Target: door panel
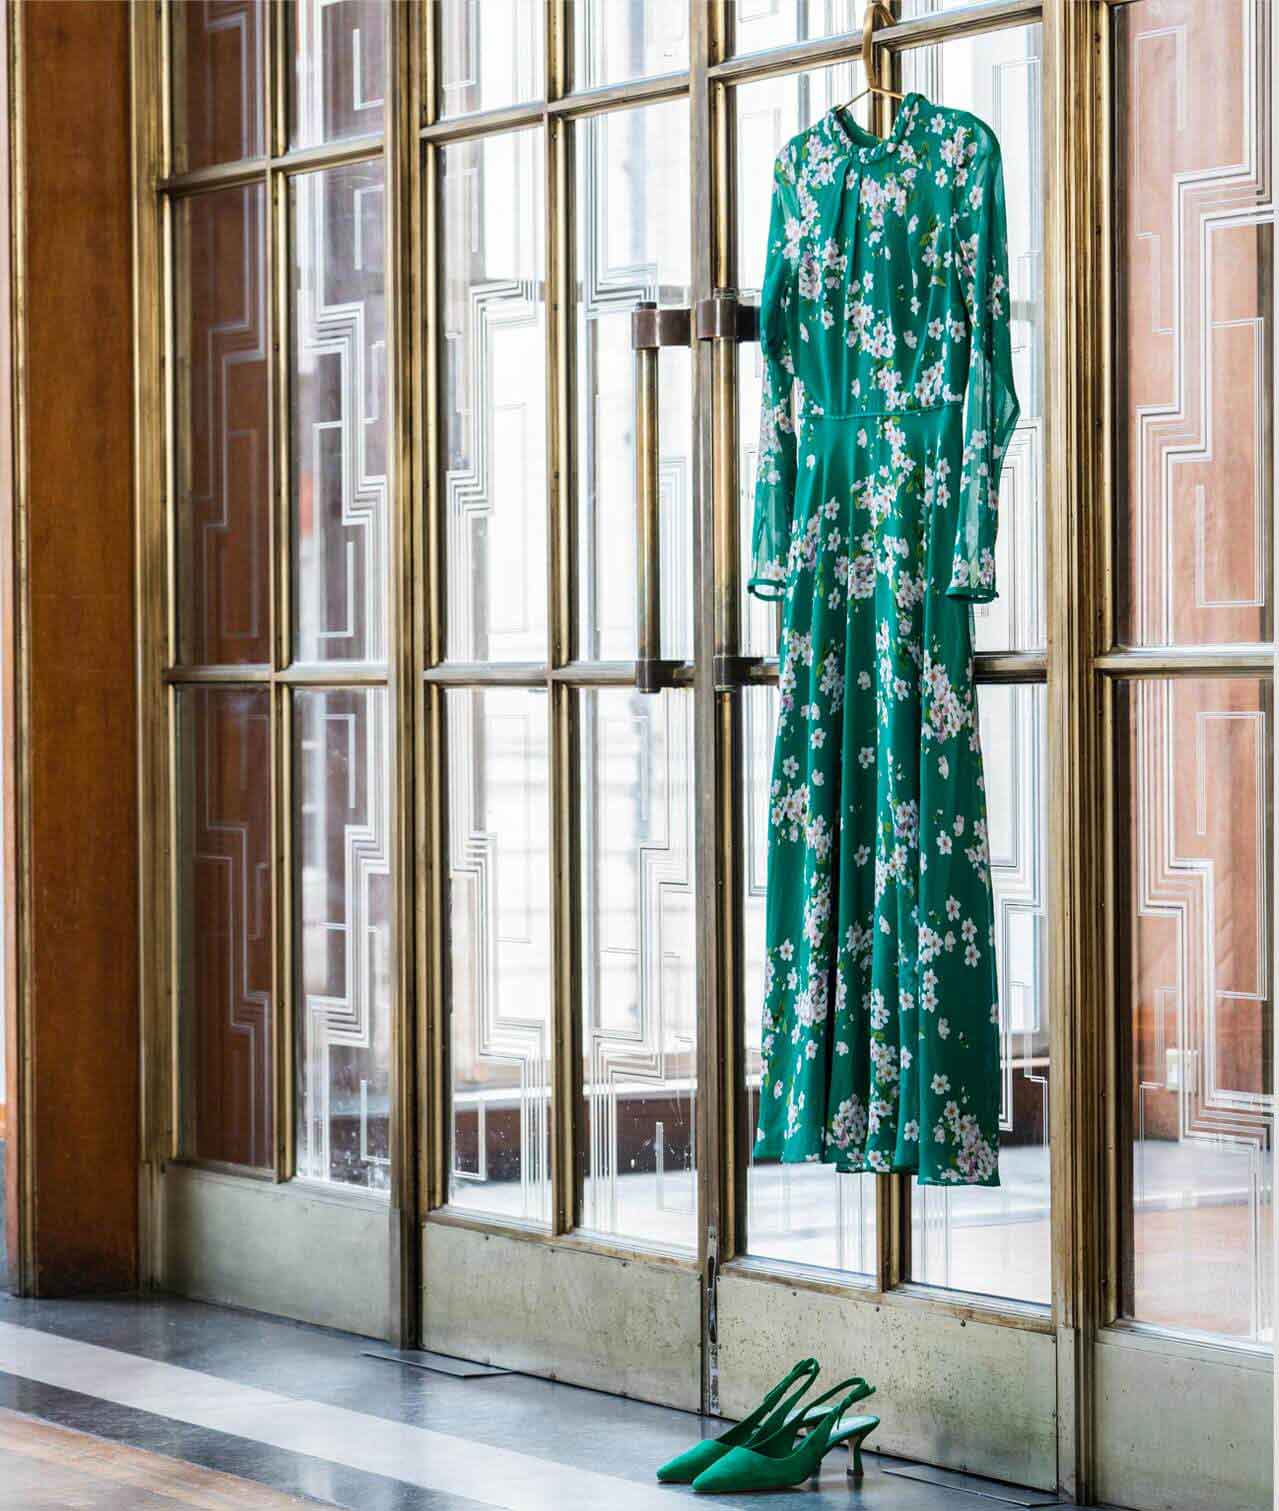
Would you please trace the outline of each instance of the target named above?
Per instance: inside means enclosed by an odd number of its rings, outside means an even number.
[[[989,1322],[918,1305],[918,1301],[851,1294],[846,1288],[823,1289],[819,1283],[779,1285],[775,1279],[734,1268],[720,1276],[719,1305],[722,1410],[730,1417],[743,1416],[777,1378],[785,1362],[811,1353],[823,1362],[823,1380],[861,1374],[876,1384],[876,1394],[865,1408],[883,1418],[873,1443],[886,1452],[1029,1486],[1057,1487],[1055,1340],[1050,1330]]]

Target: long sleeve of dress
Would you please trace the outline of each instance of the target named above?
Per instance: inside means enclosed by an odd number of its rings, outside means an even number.
[[[760,341],[764,364],[760,435],[757,459],[752,543],[752,567],[747,588],[759,598],[772,601],[783,596],[795,493],[797,441],[792,406],[794,368],[788,333],[799,213],[795,187],[783,158],[775,166],[765,277],[760,309]]]
[[[1001,156],[997,142],[989,139],[978,153],[962,192],[955,239],[959,273],[971,334],[971,357],[964,401],[963,446],[950,595],[984,603],[996,597],[995,553],[1002,460],[1020,411],[1014,387],[1009,329],[1010,305],[1006,241],[1006,217]]]

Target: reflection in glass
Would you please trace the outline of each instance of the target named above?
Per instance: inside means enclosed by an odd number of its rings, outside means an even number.
[[[1120,684],[1117,697],[1118,821],[1121,874],[1119,993],[1131,1049],[1124,1112],[1130,1132],[1130,1210],[1125,1234],[1123,1309],[1140,1321],[1254,1342],[1273,1341],[1273,1003],[1269,961],[1272,756],[1272,689],[1268,680],[1147,679]]]
[[[388,695],[384,688],[297,691],[294,696],[295,815],[298,1069],[297,1169],[300,1176],[383,1190],[390,1188],[389,1120],[393,960]]]
[[[178,933],[180,979],[182,1080],[182,1152],[191,1158],[261,1168],[274,1165],[273,900],[271,846],[271,753],[269,695],[264,688],[186,687],[178,695]]]
[[[748,1170],[748,1253],[755,1256],[865,1275],[876,1274],[876,1181],[872,1176],[838,1175],[833,1166],[821,1163],[783,1165],[775,1161],[756,1161],[752,1156]],[[779,693],[775,685],[745,687],[742,694],[743,811],[743,914],[746,1072],[748,1136],[753,1142],[762,1069],[760,1052],[763,988],[769,797]]]
[[[1044,420],[1043,185],[1041,139],[1042,95],[1042,26],[1032,25],[981,33],[902,53],[903,89],[919,91],[936,103],[972,112],[990,125],[1000,141],[1004,172],[1011,295],[1010,329],[1016,388],[1021,405],[1020,418],[1005,455],[1000,486],[1000,525],[995,558],[999,598],[974,610],[974,646],[980,652],[1039,650],[1046,644],[1043,498]]]
[[[1136,645],[1207,645],[1268,643],[1274,634],[1271,594],[1273,544],[1274,268],[1271,56],[1265,5],[1204,6],[1195,0],[1142,0],[1115,10],[1116,97],[1140,101],[1140,108],[1116,113],[1116,230],[1118,335],[1115,366],[1118,454],[1117,629],[1120,641]]]
[[[187,664],[264,664],[270,661],[269,615],[270,457],[265,266],[264,189],[257,185],[222,189],[178,199],[175,209],[175,306],[176,514],[180,659]]]
[[[979,688],[980,735],[985,765],[1001,1028],[1000,1187],[913,1188],[912,1279],[946,1288],[1048,1304],[1051,1299],[1049,1104],[1051,1076],[1046,957],[1046,693],[1042,685],[984,685]]]
[[[310,146],[383,130],[383,99],[386,71],[388,0],[295,0],[290,10],[295,77],[290,99],[290,141],[293,146]]]
[[[448,656],[456,660],[543,660],[546,654],[547,566],[545,277],[544,258],[544,144],[541,129],[465,141],[443,148],[443,324],[447,417],[446,544]]]
[[[543,691],[522,689],[449,690],[446,695],[448,797],[450,1070],[452,1090],[451,1205],[547,1226],[550,1219],[551,1004],[550,875],[547,698]]]
[[[259,0],[202,0],[170,6],[172,26],[174,167],[178,173],[261,155],[266,149],[264,84],[267,7]]]
[[[761,4],[742,3],[735,5],[734,53],[738,55],[831,36],[841,33],[854,33],[860,30],[862,9],[861,0],[767,0]]]
[[[644,0],[643,4],[625,0],[579,0],[574,9],[575,65],[574,88],[581,90],[684,69],[689,66],[689,0]]]
[[[440,45],[441,115],[448,116],[491,110],[542,98],[544,90],[544,24],[545,0],[441,0],[430,8],[435,11]]]
[[[646,696],[626,688],[584,690],[580,695],[582,936],[580,940],[585,1116],[583,1225],[590,1230],[685,1250],[696,1247],[695,1101],[696,1081],[696,1017],[693,828],[693,705],[685,689]]]
[[[578,305],[579,641],[583,659],[630,660],[635,656],[636,571],[634,357],[631,345],[631,311],[639,300],[686,307],[690,298],[689,124],[686,100],[589,117],[577,127]],[[692,555],[692,482],[691,361],[688,349],[672,347],[659,353],[660,530],[663,657],[691,655]]]
[[[384,279],[384,172],[379,160],[297,175],[289,181],[293,255],[292,309],[293,367],[291,374],[295,655],[302,661],[386,659],[386,582],[389,569],[386,437],[386,345]]]
[[[859,63],[769,78],[738,86],[733,90],[738,150],[736,232],[739,280],[745,302],[758,303],[765,265],[775,158],[789,139],[835,107],[852,99],[863,87]],[[745,586],[751,572],[754,487],[763,373],[759,343],[750,343],[739,350],[739,475],[740,483],[741,615],[743,654],[776,655],[780,620],[776,608],[748,593]],[[867,100],[859,101],[851,113],[861,125],[868,125]],[[751,50],[741,46],[744,17],[738,12],[739,50]]]

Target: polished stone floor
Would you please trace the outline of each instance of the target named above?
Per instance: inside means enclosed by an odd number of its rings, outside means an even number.
[[[0,1297],[0,1409],[250,1482],[244,1505],[277,1503],[253,1498],[253,1487],[363,1511],[670,1511],[695,1499],[687,1488],[657,1486],[652,1467],[716,1424],[691,1415],[515,1374],[461,1380],[366,1357],[367,1340],[173,1298],[36,1302]],[[900,1477],[909,1466],[869,1454],[861,1485],[848,1483],[843,1455],[831,1454],[818,1484],[765,1497],[718,1497],[714,1503],[733,1511],[763,1503],[772,1511],[822,1511],[854,1507],[885,1511],[997,1511],[1001,1505],[1054,1504],[1048,1498],[953,1476],[943,1485]],[[0,1455],[0,1509],[29,1506],[16,1458]]]

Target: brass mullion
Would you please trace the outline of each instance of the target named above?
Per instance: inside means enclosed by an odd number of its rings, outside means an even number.
[[[1104,1175],[1109,1110],[1102,1104],[1115,1046],[1106,1043],[1106,956],[1114,918],[1105,912],[1107,823],[1103,803],[1105,717],[1096,670],[1101,620],[1097,604],[1108,580],[1111,542],[1103,532],[1107,472],[1104,267],[1105,125],[1111,96],[1102,66],[1108,31],[1104,6],[1051,0],[1044,12],[1046,223],[1046,370],[1050,377],[1047,473],[1048,519],[1048,719],[1050,896],[1050,1045],[1054,1079],[1050,1137],[1054,1314],[1057,1342],[1059,1484],[1063,1492],[1086,1504],[1095,1490],[1097,1393],[1094,1342],[1102,1313],[1108,1209]]]
[[[420,1025],[422,999],[418,997],[415,864],[416,809],[421,791],[416,784],[416,725],[423,685],[417,673],[417,559],[415,446],[419,339],[416,266],[420,148],[417,135],[419,74],[418,7],[399,5],[389,8],[389,60],[385,110],[386,169],[388,396],[388,460],[391,471],[389,537],[393,545],[388,608],[388,658],[393,803],[392,850],[394,980],[390,1101],[391,1214],[390,1313],[391,1341],[401,1348],[421,1343],[422,1251],[420,1220],[423,1213],[420,1157],[421,1129],[419,1089],[425,1072]]]
[[[573,205],[573,142],[571,125],[553,116],[549,105],[571,87],[572,16],[569,7],[553,6],[548,11],[544,41],[547,105],[543,113],[545,179],[546,341],[546,421],[548,429],[548,657],[546,683],[549,728],[552,996],[551,1232],[564,1235],[579,1225],[582,1181],[578,1155],[578,1127],[582,1112],[582,1060],[577,961],[580,907],[578,832],[579,762],[577,692],[554,674],[572,661],[574,653],[575,477],[572,399],[575,377],[572,326],[574,308]]]
[[[1253,648],[1200,649],[1189,647],[1183,650],[1163,646],[1149,651],[1137,649],[1114,650],[1094,657],[1092,663],[1093,671],[1109,679],[1228,677],[1270,678],[1274,670],[1274,646],[1260,644]]]

